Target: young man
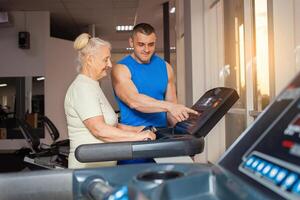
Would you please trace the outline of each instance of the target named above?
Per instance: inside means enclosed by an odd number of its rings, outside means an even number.
[[[113,85],[119,106],[121,115],[121,123],[128,125],[138,126],[141,125],[145,126],[168,127],[168,121],[171,126],[178,122],[186,120],[189,116],[189,113],[197,114],[197,112],[180,104],[177,104],[177,101],[173,70],[169,63],[166,62],[155,54],[156,36],[154,28],[150,25],[145,23],[142,23],[135,26],[129,39],[130,46],[134,49],[132,54],[127,56],[120,61],[118,63],[112,70],[112,79]]]

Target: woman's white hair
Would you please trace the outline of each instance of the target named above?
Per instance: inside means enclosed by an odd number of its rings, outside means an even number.
[[[108,42],[101,39],[97,37],[92,37],[88,34],[87,33],[83,33],[77,37],[74,42],[74,49],[78,51],[77,66],[77,70],[79,73],[81,69],[84,64],[85,60],[85,57],[92,54],[99,48],[103,46],[105,46],[111,49],[111,44]]]

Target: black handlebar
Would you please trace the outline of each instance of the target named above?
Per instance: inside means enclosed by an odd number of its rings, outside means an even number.
[[[204,145],[204,138],[196,138],[192,136],[188,135],[178,135],[177,137],[173,135],[174,138],[170,139],[158,140],[147,141],[131,142],[117,142],[113,143],[91,144],[81,145],[76,149],[75,154],[76,159],[81,162],[93,162],[106,161],[123,160],[145,158],[171,157],[175,156],[194,155],[203,151]]]

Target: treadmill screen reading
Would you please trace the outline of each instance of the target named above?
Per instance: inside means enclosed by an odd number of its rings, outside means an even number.
[[[220,120],[238,99],[239,97],[235,90],[228,88],[216,88],[211,90],[210,90],[203,95],[191,108],[197,111],[199,115],[190,114],[188,120],[181,122],[177,123],[175,127],[175,131],[194,135],[198,137],[205,137],[216,123]]]

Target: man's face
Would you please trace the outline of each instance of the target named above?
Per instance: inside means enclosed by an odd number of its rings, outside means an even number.
[[[133,48],[134,48],[134,55],[138,62],[143,63],[149,63],[151,58],[155,51],[156,37],[155,33],[151,33],[150,35],[146,35],[142,33],[138,32],[137,33],[133,35],[133,37],[129,39],[130,46]]]

